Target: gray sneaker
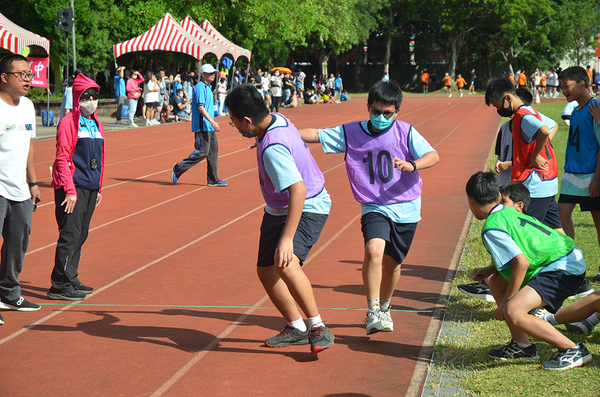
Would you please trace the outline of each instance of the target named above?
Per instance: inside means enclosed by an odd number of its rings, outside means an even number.
[[[583,321],[565,324],[565,326],[569,332],[574,333],[587,335],[591,333],[595,327],[594,325],[590,323],[587,319],[581,320]]]
[[[381,332],[392,332],[393,330],[393,325],[394,327],[393,321],[391,317],[391,307],[388,307],[387,311],[382,309],[380,312],[380,319],[382,326]]]
[[[309,338],[311,346],[311,354],[315,355],[324,350],[329,348],[333,346],[335,337],[334,336],[325,325],[318,327],[314,327],[309,330]]]
[[[552,370],[565,370],[584,365],[586,363],[592,360],[592,355],[583,344],[579,344],[578,348],[560,349],[553,356],[550,360],[542,363],[542,368]]]
[[[381,321],[380,310],[374,311],[370,309],[367,313],[366,319],[364,321],[366,324],[366,331],[367,335],[373,334],[378,332],[383,331],[384,327]]]
[[[304,345],[310,343],[309,338],[309,331],[307,330],[303,332],[299,330],[288,325],[277,335],[273,337],[265,339],[265,345],[269,347],[282,347],[292,345]]]
[[[518,359],[535,360],[539,359],[537,352],[537,348],[535,344],[532,344],[526,348],[522,348],[518,345],[516,341],[512,340],[509,344],[502,347],[498,349],[489,349],[488,354],[492,359],[501,360]]]
[[[545,315],[550,314],[544,307],[537,307],[539,308],[535,308],[529,311],[528,314],[539,318],[544,319]]]

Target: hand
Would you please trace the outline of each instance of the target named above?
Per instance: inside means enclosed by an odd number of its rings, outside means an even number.
[[[477,281],[482,281],[486,279],[486,278],[490,276],[486,270],[486,268],[476,268],[471,271],[471,275],[472,280]]]
[[[274,260],[275,260],[275,264],[279,267],[287,267],[292,261],[294,256],[293,247],[293,239],[286,239],[282,238],[279,243],[278,247],[276,248]]]
[[[248,149],[251,149],[256,148],[257,144],[257,142],[255,141],[250,145],[249,144]]]
[[[548,170],[549,168],[548,161],[541,156],[542,155],[537,155],[536,157],[531,159],[531,161],[528,167],[532,167],[537,168],[543,170]]]
[[[498,160],[496,160],[495,167],[495,169],[496,173],[500,173],[502,170],[501,166],[502,162]]]
[[[213,120],[211,120],[211,124],[213,127],[215,131],[216,132],[221,131],[219,124],[217,123]]]
[[[65,210],[64,210],[67,214],[71,214],[73,212],[75,205],[77,201],[77,196],[67,196],[61,204],[61,206],[65,206]]]
[[[102,199],[102,193],[100,192],[98,192],[96,202],[96,206],[100,205],[100,203]]]
[[[594,119],[600,124],[600,105],[596,102],[591,100],[588,110]]]
[[[413,172],[415,171],[415,167],[409,162],[396,157],[392,158],[392,163],[394,167],[403,172]]]
[[[503,310],[503,308],[504,304],[502,304],[498,306],[495,312],[495,318],[500,321],[504,321]]]
[[[32,196],[31,198],[34,203],[39,202],[41,199],[41,194],[38,186],[37,185],[35,186],[30,187],[31,196]]]

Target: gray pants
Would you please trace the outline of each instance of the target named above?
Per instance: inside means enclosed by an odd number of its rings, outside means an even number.
[[[0,196],[0,218],[2,221],[2,232],[3,242],[0,253],[0,295],[9,300],[17,300],[21,295],[20,283],[18,278],[23,266],[24,257],[28,247],[33,209],[33,204],[30,199],[20,202],[13,201]]]
[[[214,183],[218,183],[220,180],[217,175],[218,161],[218,144],[216,135],[214,131],[207,132],[195,132],[195,141],[194,145],[195,149],[188,157],[175,165],[173,170],[178,178],[186,171],[206,158],[207,160],[207,181],[209,184]]]
[[[116,119],[117,121],[121,121],[122,119],[122,109],[125,102],[126,97],[124,96],[118,96],[117,99],[117,104]]]

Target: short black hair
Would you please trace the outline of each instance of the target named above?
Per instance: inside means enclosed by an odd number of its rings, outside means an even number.
[[[516,95],[523,101],[524,105],[529,106],[530,106],[533,101],[533,96],[529,90],[524,88],[519,88],[517,89],[516,90]]]
[[[394,105],[397,111],[400,107],[402,102],[403,96],[402,92],[400,88],[397,83],[393,82],[389,82],[379,81],[369,90],[368,97],[368,105],[370,106],[377,102],[383,103],[385,105]]]
[[[516,90],[514,84],[507,78],[494,78],[489,80],[486,90],[485,99],[485,103],[489,106],[493,102],[497,102],[501,101],[504,96],[508,94],[516,95]]]
[[[559,80],[565,79],[568,80],[572,80],[578,83],[584,80],[585,84],[585,88],[589,88],[589,77],[586,71],[583,67],[577,66],[573,66],[562,70],[558,77]]]
[[[528,207],[530,203],[531,199],[529,190],[523,183],[519,182],[508,182],[500,187],[499,192],[503,195],[507,195],[514,203],[523,202],[523,213],[527,214]]]
[[[12,68],[12,64],[15,62],[22,61],[28,62],[27,58],[19,54],[11,54],[4,57],[0,60],[0,73],[6,73],[11,72]]]
[[[228,112],[240,121],[243,117],[249,117],[259,123],[263,121],[269,114],[269,110],[265,104],[263,98],[254,85],[244,84],[233,89],[227,96],[225,100],[225,107],[230,111]]]
[[[487,172],[479,171],[471,176],[466,185],[466,194],[476,202],[483,205],[499,202],[499,191],[498,180],[496,174],[492,172]]]

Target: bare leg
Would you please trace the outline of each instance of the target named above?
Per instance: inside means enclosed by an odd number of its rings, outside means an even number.
[[[362,270],[362,275],[367,299],[375,299],[380,298],[380,290],[382,282],[382,265],[386,241],[379,238],[374,238],[365,243],[365,253]]]
[[[388,300],[392,298],[394,291],[399,280],[401,275],[401,264],[397,263],[392,257],[388,255],[383,255],[383,274],[381,282],[380,292],[382,300]]]
[[[564,324],[581,321],[596,313],[600,317],[600,290],[598,290],[593,293],[567,306],[560,309],[554,316],[557,323]]]
[[[558,210],[562,225],[564,231],[566,235],[574,239],[574,227],[572,217],[572,213],[575,207],[575,204],[567,203],[558,203]]]

